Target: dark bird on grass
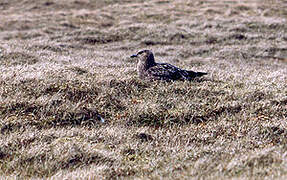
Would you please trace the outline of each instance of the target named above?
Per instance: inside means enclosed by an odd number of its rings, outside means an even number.
[[[170,64],[166,63],[156,63],[152,51],[148,50],[143,50],[141,51],[140,51],[136,54],[131,56],[131,58],[136,58],[138,59],[137,70],[138,74],[142,79],[157,80],[173,81],[176,80],[191,80],[197,77],[200,77],[207,74],[208,73],[202,72],[196,72],[188,70],[184,70]]]

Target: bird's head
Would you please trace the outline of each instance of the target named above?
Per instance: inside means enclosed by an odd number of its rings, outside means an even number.
[[[137,58],[139,61],[139,63],[154,64],[155,62],[154,57],[152,51],[148,50],[142,50],[140,51],[136,54],[131,56],[131,58]]]

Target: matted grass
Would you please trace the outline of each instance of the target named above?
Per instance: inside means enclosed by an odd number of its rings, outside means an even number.
[[[198,1],[101,1],[37,1],[0,1],[0,16],[4,17],[0,22],[0,176],[7,178],[46,178],[61,179],[65,178],[98,179],[130,178],[151,179],[211,179],[252,178],[257,179],[286,178],[287,170],[287,63],[287,9],[285,1]],[[150,82],[139,79],[136,73],[136,62],[128,56],[142,49],[152,49],[157,62],[169,62],[184,69],[208,72],[208,76],[189,82]]]

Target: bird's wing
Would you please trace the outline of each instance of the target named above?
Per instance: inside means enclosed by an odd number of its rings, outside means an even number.
[[[170,64],[166,63],[157,63],[156,65],[148,69],[147,72],[151,75],[155,77],[157,77],[161,79],[170,80],[175,80],[183,78],[182,71],[181,69]]]
[[[201,72],[197,72],[189,70],[184,70],[170,64],[166,63],[158,63],[158,65],[162,66],[164,68],[169,71],[170,74],[173,74],[173,77],[175,77],[175,79],[190,80],[191,80],[196,77],[200,77],[204,75],[206,75],[209,73]]]

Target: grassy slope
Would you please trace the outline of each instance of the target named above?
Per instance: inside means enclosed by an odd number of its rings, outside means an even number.
[[[115,178],[119,177],[180,178],[257,178],[286,177],[287,99],[287,45],[286,4],[282,1],[215,1],[150,1],[144,3],[140,1],[37,1],[29,0],[20,2],[16,1],[5,1],[1,3],[0,26],[0,134],[0,172],[2,176],[47,177],[59,178],[77,177],[86,178],[90,177]],[[136,63],[129,59],[129,55],[146,48],[154,50],[157,61],[168,62],[184,68],[209,72],[205,78],[191,82],[146,82],[138,79],[135,69]],[[106,120],[104,124],[100,123],[98,114]]]

